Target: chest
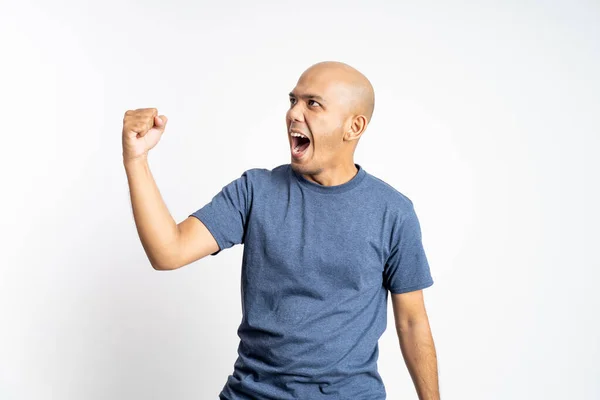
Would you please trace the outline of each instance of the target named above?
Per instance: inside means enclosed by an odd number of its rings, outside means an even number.
[[[245,275],[248,282],[273,287],[289,285],[293,287],[308,286],[313,291],[321,287],[325,292],[338,290],[359,291],[381,284],[386,252],[383,246],[387,237],[381,215],[374,211],[356,209],[353,205],[342,202],[331,204],[306,199],[302,201],[275,204],[255,211],[250,219],[245,245]]]

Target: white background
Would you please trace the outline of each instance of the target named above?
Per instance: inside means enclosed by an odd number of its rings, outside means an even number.
[[[161,143],[150,153],[150,166],[169,209],[178,222],[210,200],[226,184],[252,167],[272,168],[290,161],[284,118],[290,92],[302,71],[319,60],[345,61],[363,72],[375,85],[377,109],[358,147],[354,161],[412,199],[421,222],[424,243],[436,284],[424,292],[438,354],[442,399],[600,399],[599,296],[600,190],[600,5],[595,1],[413,2],[280,2],[114,1],[86,2],[3,1],[0,16],[0,175],[1,179],[0,328],[0,399],[216,399],[237,356],[242,245],[175,271],[154,271],[145,257],[133,221],[126,178],[121,160],[121,123],[126,109],[156,107],[170,119]],[[417,399],[415,391],[403,361],[388,304],[388,329],[380,340],[379,368],[390,399]]]

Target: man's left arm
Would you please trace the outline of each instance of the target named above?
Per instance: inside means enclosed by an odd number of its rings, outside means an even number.
[[[396,329],[398,335],[401,351],[418,395],[419,400],[440,400],[438,377],[437,358],[434,343],[424,302],[422,289],[410,292],[398,294],[391,293]]]

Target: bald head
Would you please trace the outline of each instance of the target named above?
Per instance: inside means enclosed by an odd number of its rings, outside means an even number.
[[[315,64],[310,67],[301,75],[300,80],[305,79],[321,79],[328,82],[339,97],[339,101],[346,104],[350,113],[357,115],[364,115],[369,123],[374,109],[374,90],[369,80],[360,72],[347,64],[340,62],[326,61]]]
[[[353,157],[357,145],[371,119],[374,107],[374,93],[372,85],[364,75],[349,65],[339,62],[326,61],[315,64],[303,72],[290,94],[290,106],[286,113],[286,121],[291,152],[293,168],[306,176],[323,177],[326,171],[337,170],[336,174],[349,175],[356,173]],[[305,137],[299,139],[298,134]],[[321,184],[326,181],[321,178]]]

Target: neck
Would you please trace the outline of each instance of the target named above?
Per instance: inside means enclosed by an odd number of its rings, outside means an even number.
[[[308,180],[324,186],[335,186],[343,184],[349,181],[357,174],[358,170],[353,161],[348,162],[321,169],[317,174],[301,174]]]

